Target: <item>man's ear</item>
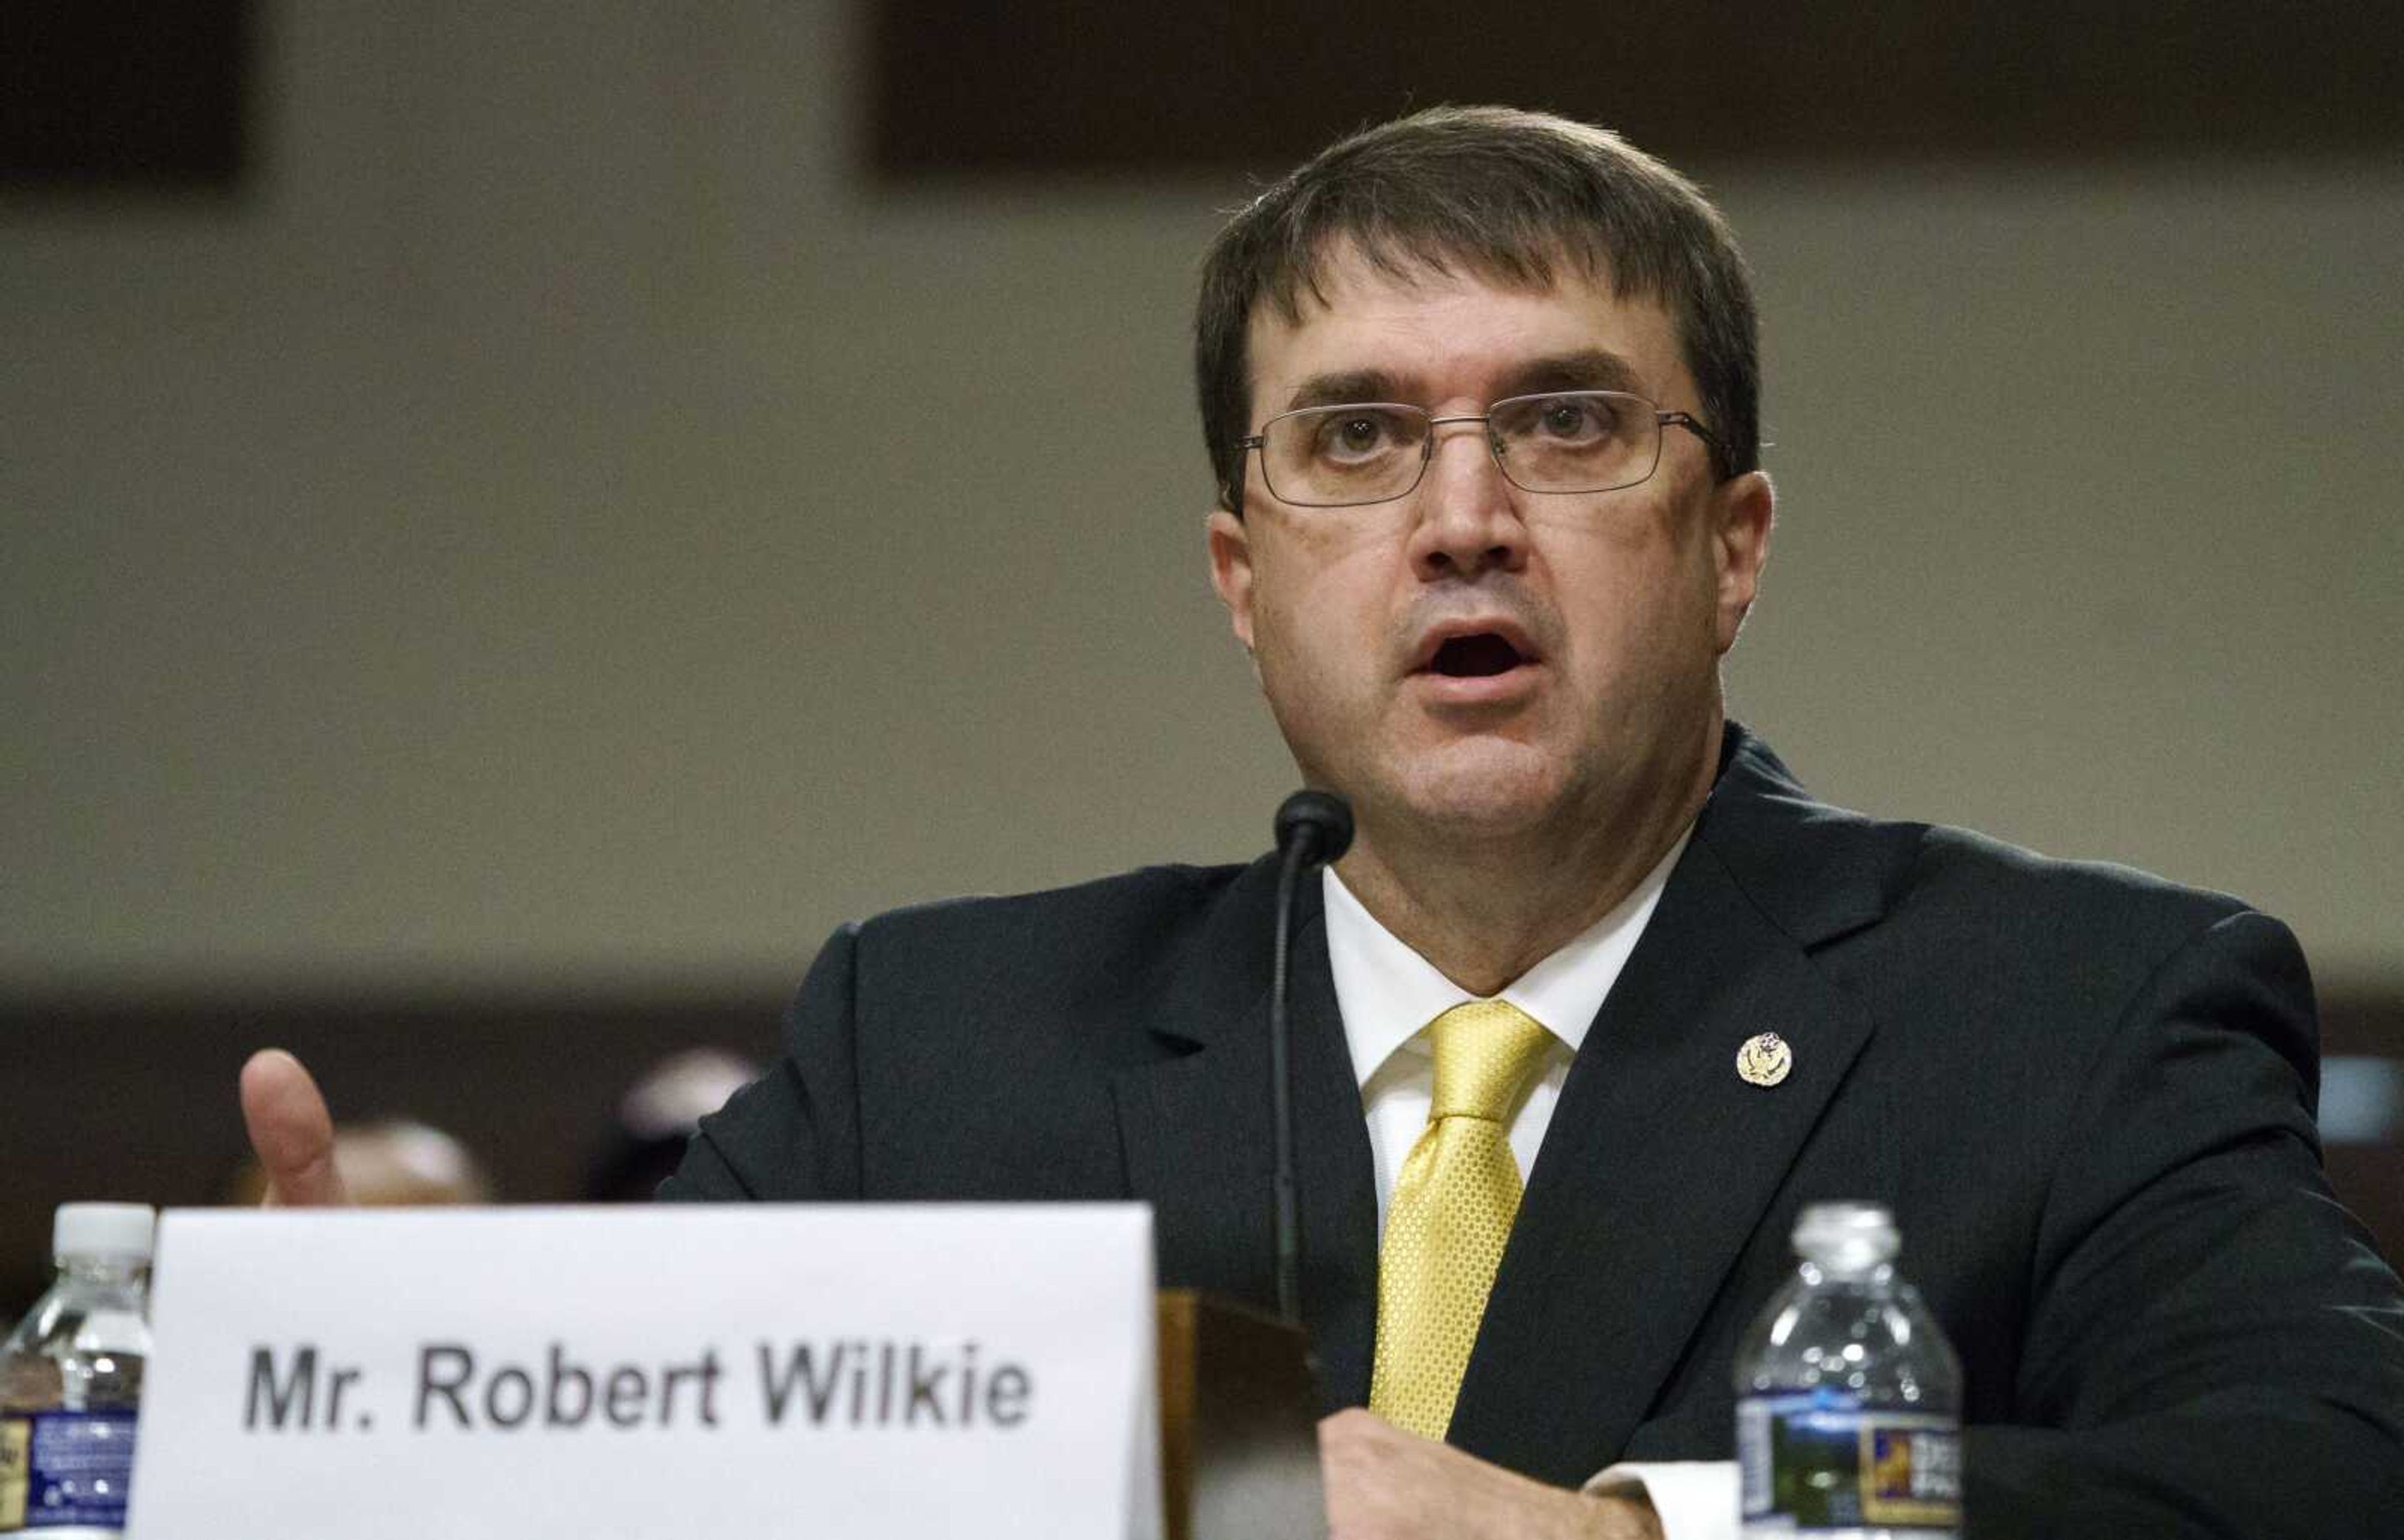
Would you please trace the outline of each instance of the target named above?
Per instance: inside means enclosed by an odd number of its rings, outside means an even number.
[[[1253,648],[1252,600],[1253,574],[1248,529],[1244,522],[1223,508],[1214,509],[1207,519],[1207,536],[1213,586],[1228,611],[1232,631],[1248,652]]]
[[[1716,640],[1719,651],[1724,655],[1733,645],[1758,591],[1761,571],[1767,561],[1774,520],[1774,489],[1767,473],[1756,469],[1733,478],[1713,490],[1712,509],[1717,582]]]

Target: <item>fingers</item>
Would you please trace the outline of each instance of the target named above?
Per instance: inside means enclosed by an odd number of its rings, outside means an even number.
[[[333,1128],[328,1107],[313,1077],[293,1055],[280,1049],[265,1049],[252,1056],[240,1073],[240,1098],[248,1138],[267,1181],[266,1206],[321,1206],[346,1204],[349,1198],[333,1162]]]
[[[1419,1441],[1363,1408],[1348,1408],[1326,1418],[1318,1427],[1331,1540],[1419,1540],[1422,1517],[1418,1510],[1431,1498],[1420,1452],[1411,1447]],[[1454,1508],[1438,1510],[1451,1516]]]
[[[1401,1430],[1364,1409],[1351,1408],[1333,1414],[1318,1425],[1331,1540],[1662,1540],[1648,1499],[1591,1496],[1545,1485],[1468,1455],[1456,1448]]]

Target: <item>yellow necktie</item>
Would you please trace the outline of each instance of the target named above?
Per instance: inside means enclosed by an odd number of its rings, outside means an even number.
[[[1543,1026],[1508,1002],[1475,1001],[1447,1011],[1432,1024],[1435,1082],[1428,1123],[1399,1170],[1380,1254],[1377,1326],[1370,1407],[1396,1425],[1434,1439],[1444,1436],[1523,1188],[1504,1122],[1552,1039]]]

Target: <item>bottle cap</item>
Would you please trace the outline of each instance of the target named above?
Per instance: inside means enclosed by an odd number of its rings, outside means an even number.
[[[1798,1254],[1824,1265],[1852,1271],[1892,1260],[1899,1250],[1899,1238],[1890,1211],[1882,1205],[1865,1202],[1834,1202],[1807,1205],[1801,1212],[1792,1239]]]
[[[147,1260],[152,1256],[156,1220],[154,1209],[145,1204],[105,1202],[62,1203],[55,1212],[53,1254],[127,1256]]]

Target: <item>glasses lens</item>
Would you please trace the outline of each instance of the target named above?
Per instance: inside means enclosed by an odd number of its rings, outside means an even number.
[[[1614,392],[1565,392],[1509,399],[1491,407],[1491,425],[1504,471],[1516,485],[1536,492],[1589,492],[1610,490],[1641,483],[1650,476],[1659,457],[1660,429],[1653,406],[1640,398]]]
[[[1421,470],[1430,427],[1427,413],[1414,407],[1386,404],[1355,404],[1307,410],[1273,418],[1263,429],[1263,467],[1270,493],[1283,502],[1307,506],[1338,506],[1377,502],[1404,496],[1415,485]]]

